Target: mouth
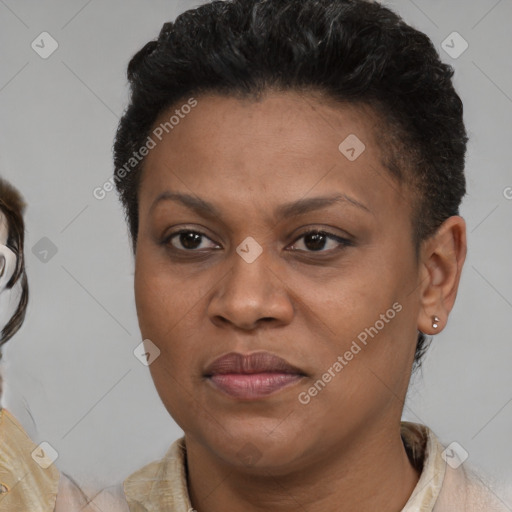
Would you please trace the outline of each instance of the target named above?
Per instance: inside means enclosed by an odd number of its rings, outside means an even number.
[[[259,352],[247,355],[232,352],[220,357],[207,367],[203,375],[212,385],[215,389],[231,397],[242,400],[256,400],[276,393],[302,380],[306,375],[303,371],[277,356],[267,352]]]

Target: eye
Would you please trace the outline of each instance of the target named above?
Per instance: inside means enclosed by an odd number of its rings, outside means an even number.
[[[330,252],[340,248],[353,245],[350,240],[322,230],[310,230],[299,236],[291,247],[295,250],[306,252]],[[163,242],[165,245],[169,245],[175,250],[185,252],[199,252],[206,249],[216,249],[220,247],[204,234],[198,231],[189,229],[182,229],[168,235]],[[300,248],[301,244],[297,244],[298,241],[304,239],[302,243],[305,249]],[[209,241],[212,245],[204,244],[205,241]]]
[[[176,232],[172,233],[164,239],[164,244],[169,244],[174,248],[178,250],[191,252],[197,249],[208,249],[209,247],[202,245],[203,240],[209,240],[214,245],[213,249],[219,246],[212,241],[204,234],[200,232],[188,229],[183,229]]]
[[[312,230],[302,234],[294,243],[293,247],[296,245],[298,240],[304,239],[302,245],[306,247],[305,252],[329,252],[347,246],[353,245],[351,241],[347,239],[325,231],[319,230]],[[331,242],[331,248],[327,247],[328,250],[323,250],[329,242]],[[297,249],[303,251],[305,249]]]

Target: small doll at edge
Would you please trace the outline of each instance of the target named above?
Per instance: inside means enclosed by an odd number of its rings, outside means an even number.
[[[0,373],[0,510],[12,512],[51,512],[96,511],[97,499],[90,501],[71,478],[58,470],[54,464],[37,463],[45,458],[44,452],[27,434],[21,424],[10,411],[2,407],[2,377]],[[26,205],[20,193],[10,184],[0,177],[0,359],[5,345],[20,329],[25,318],[29,295],[24,256],[24,223],[23,216]],[[104,512],[126,510],[116,506],[111,498],[102,504]],[[109,498],[108,494],[104,493],[104,498]]]

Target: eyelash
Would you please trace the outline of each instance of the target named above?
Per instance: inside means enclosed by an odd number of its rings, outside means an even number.
[[[300,234],[291,245],[294,245],[301,239],[309,235],[319,234],[325,236],[329,239],[334,240],[340,244],[336,249],[312,251],[304,250],[297,250],[295,251],[311,254],[329,254],[335,251],[341,250],[346,247],[353,246],[353,242],[350,240],[321,229],[311,229],[313,230],[306,231]],[[176,252],[189,253],[200,253],[201,249],[180,249],[173,246],[170,243],[172,239],[186,233],[188,234],[193,233],[214,242],[205,234],[196,230],[184,228],[169,234],[162,242],[163,245],[170,247],[170,249]]]

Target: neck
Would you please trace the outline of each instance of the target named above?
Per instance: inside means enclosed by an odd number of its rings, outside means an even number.
[[[281,512],[304,510],[311,512],[346,512],[356,510],[360,512],[396,512],[404,507],[419,480],[419,475],[410,462],[401,439],[399,425],[392,430],[374,429],[335,449],[331,449],[328,454],[285,474],[275,475],[268,471],[251,472],[244,468],[229,466],[215,458],[204,447],[186,437],[189,490],[193,507],[198,512],[224,512],[228,510],[250,512],[272,511]]]

